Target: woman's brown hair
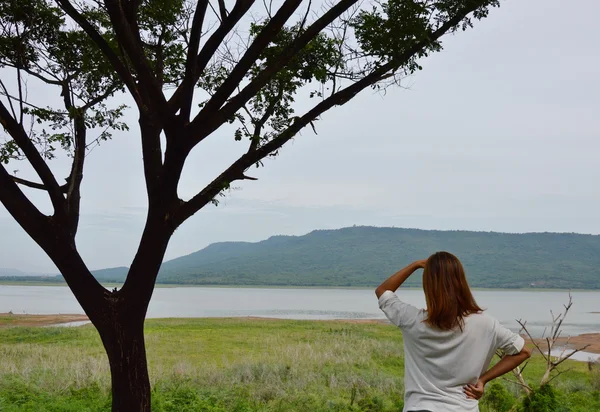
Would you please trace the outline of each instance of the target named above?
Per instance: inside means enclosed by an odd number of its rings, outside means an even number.
[[[434,254],[427,259],[423,275],[423,284],[428,312],[425,321],[428,325],[443,330],[451,330],[457,327],[462,330],[464,325],[464,317],[474,313],[479,313],[483,310],[478,306],[471,292],[467,282],[464,269],[458,258],[450,253],[441,251]]]

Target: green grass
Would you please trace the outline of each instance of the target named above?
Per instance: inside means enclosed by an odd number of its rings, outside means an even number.
[[[402,338],[398,329],[390,325],[278,320],[252,320],[243,319],[159,319],[147,321],[146,332],[150,372],[153,389],[153,410],[161,411],[400,411],[402,406],[403,386]],[[0,329],[0,411],[104,411],[109,409],[110,403],[108,363],[96,331],[90,326],[73,328],[33,328],[9,327]],[[584,363],[566,362],[565,369],[574,368],[556,380],[556,387],[561,391],[562,403],[573,412],[600,411],[599,385]],[[525,371],[526,377],[537,383],[544,371],[543,360],[535,357]],[[508,391],[518,396],[518,387],[504,382]],[[482,406],[482,412],[492,412],[489,408]]]

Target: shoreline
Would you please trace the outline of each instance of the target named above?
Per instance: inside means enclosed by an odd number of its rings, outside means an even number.
[[[213,284],[188,284],[166,283],[157,283],[154,288],[217,288],[228,289],[232,288],[245,289],[329,289],[352,290],[374,290],[376,286],[349,286],[315,285],[241,285],[229,284],[225,285]],[[579,289],[557,288],[532,288],[530,287],[516,288],[470,287],[474,291],[495,291],[520,292],[600,292],[600,289]],[[0,286],[43,286],[54,287],[58,286],[65,287],[69,286],[63,282],[23,281],[3,281],[0,276]],[[108,289],[123,287],[121,283],[114,283],[108,282],[101,285]],[[416,286],[411,286],[407,287],[403,287],[402,290],[422,290],[422,287]],[[600,312],[590,312],[600,314]]]
[[[0,313],[0,328],[7,327],[42,327],[56,325],[60,325],[65,323],[89,321],[88,316],[81,314],[24,314],[4,313]]]
[[[38,315],[22,314],[0,313],[0,328],[7,327],[40,327],[63,326],[70,323],[90,321],[87,316],[82,314],[54,314]],[[584,352],[600,354],[600,332],[596,333],[586,333],[569,337],[565,336],[557,339],[557,348],[566,345],[569,351],[578,348],[588,345]],[[385,319],[322,319],[318,320],[300,320],[308,322],[332,322],[352,324],[388,324],[389,322]],[[243,317],[209,317],[183,318],[184,319],[234,319],[252,321],[295,321],[298,319],[286,319],[271,317],[247,316]],[[541,347],[544,347],[545,339],[538,338],[536,341]],[[179,319],[177,318],[148,318],[151,319]],[[523,336],[527,343],[532,346],[527,337]]]

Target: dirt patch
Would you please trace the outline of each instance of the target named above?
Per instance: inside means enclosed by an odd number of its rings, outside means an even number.
[[[72,314],[36,315],[0,313],[0,327],[15,326],[20,326],[35,327],[74,322],[85,321],[89,319],[86,315]]]

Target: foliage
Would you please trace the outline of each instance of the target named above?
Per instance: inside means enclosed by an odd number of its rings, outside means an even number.
[[[497,381],[495,381],[486,387],[485,392],[485,396],[483,400],[482,399],[482,404],[486,406],[492,410],[496,412],[508,412],[514,405],[516,401],[515,397],[500,383]]]
[[[123,90],[122,82],[95,44],[84,31],[68,24],[64,14],[59,8],[43,0],[8,0],[0,4],[0,18],[2,22],[0,33],[0,68],[13,68],[17,71],[18,94],[11,95],[3,77],[1,95],[7,98],[14,118],[22,123],[27,116],[31,125],[27,135],[46,159],[52,159],[59,148],[73,155],[75,134],[74,119],[81,118],[86,128],[97,131],[96,137],[86,145],[91,146],[112,136],[112,131],[126,131],[129,127],[120,120],[126,106],[117,104],[110,109],[104,101],[118,91]],[[27,76],[38,85],[44,83],[58,87],[63,101],[63,108],[37,106],[36,101],[28,96],[24,80]],[[25,159],[22,149],[14,140],[8,139],[0,147],[0,162],[7,163],[11,160]],[[107,26],[105,16],[87,8],[84,14],[93,24]],[[106,39],[114,41],[114,35],[105,30]]]
[[[556,390],[550,384],[546,384],[535,390],[528,396],[524,400],[522,406],[522,412],[557,412],[559,407]]]

